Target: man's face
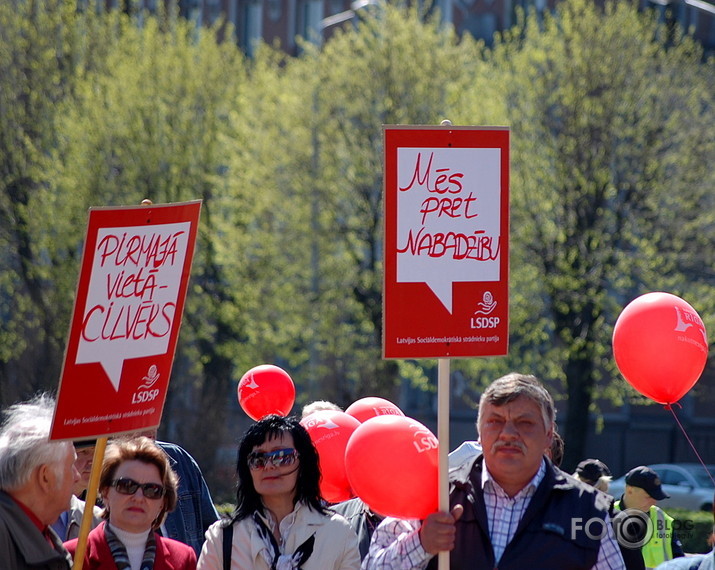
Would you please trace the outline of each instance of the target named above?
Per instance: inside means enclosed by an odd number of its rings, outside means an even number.
[[[650,496],[644,489],[637,487],[627,485],[625,491],[625,501],[627,508],[632,508],[640,510],[644,512],[648,512],[651,506],[656,504],[657,500]]]
[[[75,466],[76,454],[73,446],[69,445],[64,458],[60,461],[59,472],[55,473],[55,490],[49,499],[48,508],[51,520],[46,524],[50,524],[56,520],[62,512],[68,509],[70,505],[70,500],[74,487],[79,480],[80,475]]]
[[[543,416],[539,405],[529,398],[522,396],[502,406],[495,406],[489,403],[485,403],[479,418],[479,438],[482,445],[486,466],[493,477],[506,490],[505,483],[509,482],[509,486],[522,481],[525,486],[539,468],[545,449],[550,446],[553,432],[551,428],[546,429]]]
[[[92,468],[95,447],[86,447],[76,450],[77,458],[75,462],[75,466],[81,476],[73,491],[75,495],[80,495],[86,490],[88,486]]]

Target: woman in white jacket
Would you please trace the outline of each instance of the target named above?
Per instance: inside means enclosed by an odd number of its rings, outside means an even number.
[[[214,523],[207,531],[197,570],[356,570],[361,567],[356,535],[345,519],[326,508],[320,496],[319,487],[320,473],[317,452],[308,433],[295,418],[272,415],[257,422],[248,429],[239,445],[237,467],[238,480],[237,507],[230,519]]]

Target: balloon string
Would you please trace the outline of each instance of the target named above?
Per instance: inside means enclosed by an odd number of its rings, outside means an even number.
[[[698,452],[683,426],[679,420],[671,404],[666,404],[664,409],[671,411],[676,422],[680,428],[687,441],[691,447],[697,458],[705,470],[709,477],[715,486],[715,480],[701,457]]]

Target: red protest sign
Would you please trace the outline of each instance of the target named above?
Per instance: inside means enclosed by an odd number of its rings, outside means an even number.
[[[160,423],[181,322],[196,238],[201,205],[201,200],[183,203],[130,207],[90,209],[83,258],[51,435],[51,439],[87,439],[157,427]]]
[[[384,126],[384,181],[385,227],[383,313],[383,357],[388,358],[437,358],[504,355],[508,348],[509,138],[507,128]]]

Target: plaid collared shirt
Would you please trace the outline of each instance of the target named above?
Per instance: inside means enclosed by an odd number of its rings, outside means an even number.
[[[432,557],[423,548],[419,537],[420,521],[415,519],[405,520],[390,517],[386,517],[373,533],[368,554],[363,560],[361,566],[361,570],[424,570]]]
[[[507,546],[514,536],[519,523],[531,500],[538,486],[544,478],[546,470],[545,462],[543,460],[536,474],[528,484],[513,497],[509,497],[505,491],[498,485],[489,472],[485,464],[482,470],[481,482],[482,486],[491,542],[497,565]]]
[[[542,460],[540,467],[532,480],[513,497],[509,497],[505,491],[497,484],[484,464],[481,481],[489,528],[490,536],[497,566],[509,542],[513,539],[520,522],[536,490],[546,474],[546,462]],[[605,520],[606,535],[601,540],[597,561],[592,570],[620,570],[625,568],[621,553],[612,528],[610,518],[607,514]]]

